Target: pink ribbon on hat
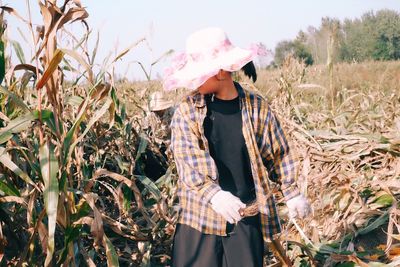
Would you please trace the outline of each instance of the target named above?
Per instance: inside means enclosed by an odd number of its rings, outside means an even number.
[[[253,54],[253,56],[257,56],[262,57],[267,56],[269,53],[269,51],[267,50],[265,45],[260,42],[261,43],[252,43],[249,48],[249,50],[251,50]]]
[[[220,45],[214,48],[211,54],[213,58],[217,57],[217,56],[219,53],[229,51],[232,47],[232,45],[229,39],[225,39]]]
[[[225,52],[230,50],[232,47],[232,45],[228,38],[226,39],[217,46],[210,51],[206,52],[208,53],[206,54],[211,56],[211,58],[216,58],[221,52]],[[207,55],[204,53],[198,52],[200,53],[190,53],[188,56],[195,62],[197,62],[203,59]]]

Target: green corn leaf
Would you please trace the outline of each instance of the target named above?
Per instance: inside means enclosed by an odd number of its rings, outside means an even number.
[[[12,41],[9,43],[11,43],[16,53],[17,57],[21,64],[27,63],[26,62],[25,58],[24,53],[20,44],[16,41]]]
[[[135,177],[139,179],[141,182],[153,196],[155,198],[158,200],[161,199],[161,193],[160,191],[153,181],[151,181],[148,177],[140,175],[135,175]]]
[[[148,144],[148,141],[146,137],[144,137],[146,136],[142,134],[141,133],[140,138],[138,149],[136,155],[135,161],[136,161],[141,157],[142,153],[144,153]]]
[[[393,197],[389,194],[386,194],[379,196],[375,201],[374,203],[384,206],[384,207],[391,206],[393,202]]]
[[[110,266],[115,267],[119,266],[118,256],[113,245],[106,235],[104,233],[103,238],[103,242],[105,246],[106,250],[107,262],[107,266]]]
[[[90,96],[88,96],[83,102],[78,115],[77,114],[76,119],[71,128],[67,133],[63,143],[63,163],[65,164],[68,158],[69,153],[73,137],[75,132],[78,128],[85,117],[87,108],[89,107],[90,100]],[[97,82],[92,88],[95,88],[101,81]]]
[[[6,183],[3,176],[2,178],[0,175],[0,195],[16,196],[20,197],[20,193],[19,193],[18,189],[17,189],[10,183]]]
[[[76,145],[81,141],[91,128],[94,124],[96,122],[107,112],[112,102],[112,98],[108,98],[101,108],[95,112],[93,117],[90,120],[86,126],[86,128],[84,131],[75,141],[69,148],[68,153],[68,158],[70,158]]]
[[[5,62],[4,47],[4,43],[0,38],[0,84],[1,84],[5,76]]]
[[[6,153],[6,149],[2,147],[0,147],[0,163],[1,163],[7,168],[26,182],[36,187],[36,186],[29,176],[16,165],[12,160],[10,156]]]
[[[8,141],[12,137],[13,133],[18,133],[22,131],[26,130],[30,127],[31,123],[35,118],[34,114],[30,113],[25,114],[25,115],[18,117],[15,119],[9,122],[9,123],[6,127],[2,128],[0,128],[0,144],[2,144]]]
[[[9,91],[9,90],[2,86],[0,86],[0,93],[2,93],[6,95],[11,98],[11,99],[17,106],[26,111],[30,111],[30,108],[24,103],[22,99],[17,96],[13,93]]]
[[[55,155],[54,151],[54,147],[49,143],[41,146],[39,152],[40,163],[41,171],[45,186],[44,191],[44,199],[46,211],[48,219],[48,234],[47,253],[45,262],[45,266],[49,266],[51,262],[53,256],[55,245],[54,237],[55,233],[57,215],[58,197],[59,193],[58,182],[57,173],[58,175],[58,162]]]

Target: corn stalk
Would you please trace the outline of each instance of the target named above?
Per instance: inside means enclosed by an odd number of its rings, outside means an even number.
[[[140,263],[147,251],[140,251],[139,242],[153,242],[163,231],[148,231],[166,221],[173,222],[160,196],[159,188],[142,173],[137,165],[144,151],[139,137],[117,96],[112,74],[108,71],[116,61],[124,56],[141,41],[118,54],[116,58],[94,73],[96,47],[91,55],[87,49],[91,30],[86,21],[88,13],[79,1],[66,0],[61,6],[55,1],[44,0],[38,2],[43,21],[41,26],[34,29],[30,18],[24,19],[14,8],[2,6],[0,20],[1,36],[4,30],[3,14],[7,13],[24,23],[31,35],[34,56],[31,62],[24,62],[24,55],[19,45],[14,44],[13,48],[19,51],[20,64],[6,66],[4,40],[0,41],[0,89],[0,225],[0,262],[19,266],[26,265],[65,266],[86,264],[90,266],[98,265],[119,266],[121,250],[128,244],[131,248],[130,256],[137,255],[132,261]],[[85,32],[80,39],[70,35],[67,29],[69,24],[81,23]],[[62,47],[58,39],[70,37],[73,47]],[[155,206],[146,198],[160,198]],[[64,79],[75,75],[76,79],[71,81]],[[30,0],[26,4],[30,11]],[[23,72],[19,77],[16,72]]]

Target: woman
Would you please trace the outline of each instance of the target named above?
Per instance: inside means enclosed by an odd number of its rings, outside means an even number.
[[[309,211],[309,206],[305,198],[300,194],[295,182],[298,170],[298,161],[289,145],[279,122],[265,100],[259,95],[247,90],[232,80],[231,74],[253,61],[260,52],[256,49],[242,49],[233,45],[221,28],[206,28],[191,34],[186,41],[186,52],[179,55],[174,63],[166,72],[164,79],[164,89],[169,90],[180,87],[184,87],[193,91],[177,106],[171,122],[171,149],[178,172],[178,193],[180,209],[178,222],[174,236],[172,261],[174,266],[263,266],[263,258],[264,242],[280,232],[281,228],[273,196],[269,197],[270,188],[268,178],[280,184],[291,216],[305,216]],[[239,210],[256,199],[260,213],[250,217],[242,218]]]

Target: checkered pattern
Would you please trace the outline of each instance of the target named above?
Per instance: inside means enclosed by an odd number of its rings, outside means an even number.
[[[207,110],[204,96],[196,90],[183,99],[176,109],[171,122],[171,149],[177,169],[178,177],[178,194],[180,207],[179,222],[190,226],[204,233],[226,236],[226,220],[212,209],[209,202],[213,195],[221,189],[218,183],[218,172],[216,164],[210,154],[208,142],[204,134],[203,123]],[[243,125],[242,129],[246,145],[248,149],[261,219],[263,237],[266,241],[272,239],[274,235],[282,232],[274,197],[266,198],[270,190],[270,179],[281,184],[281,189],[286,201],[300,194],[295,182],[298,172],[298,159],[293,149],[289,147],[284,131],[265,99],[258,94],[245,89],[240,84],[234,83],[239,94]]]

